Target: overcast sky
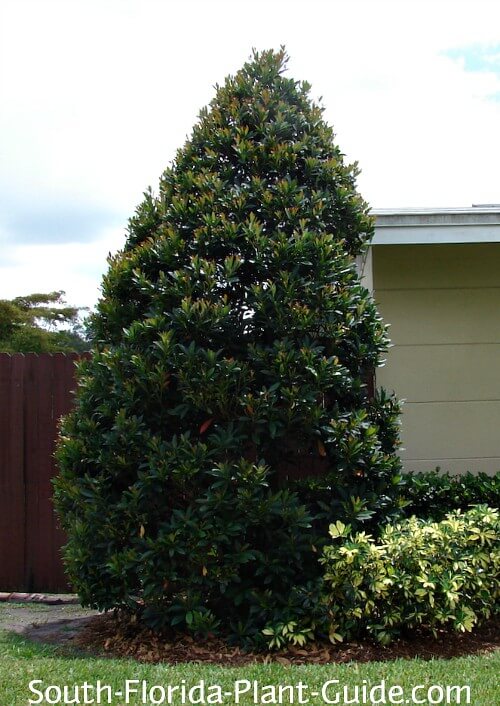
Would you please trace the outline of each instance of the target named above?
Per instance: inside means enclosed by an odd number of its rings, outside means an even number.
[[[213,85],[239,69],[254,48],[263,49],[286,45],[290,58],[288,75],[311,82],[313,98],[322,97],[328,122],[334,126],[338,144],[349,160],[360,163],[359,190],[373,208],[416,206],[458,206],[500,202],[500,2],[496,0],[399,0],[391,3],[380,0],[265,0],[0,0],[0,299],[39,291],[66,290],[69,303],[94,306],[108,253],[122,247],[127,220],[150,184],[155,190],[161,173],[189,134],[200,109],[213,97]]]

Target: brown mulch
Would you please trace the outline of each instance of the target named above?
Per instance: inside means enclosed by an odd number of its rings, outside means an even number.
[[[387,647],[368,642],[333,645],[329,643],[311,643],[302,648],[293,648],[267,654],[246,652],[218,638],[201,640],[185,635],[162,637],[143,627],[139,627],[130,621],[112,614],[106,614],[93,617],[71,642],[78,648],[107,654],[111,657],[128,657],[143,662],[166,662],[172,664],[191,662],[214,664],[237,667],[253,663],[277,662],[285,665],[341,663],[352,662],[387,661],[401,658],[408,659],[418,657],[426,659],[439,658],[447,659],[464,655],[481,655],[500,649],[500,620],[492,620],[469,634],[442,632],[436,640],[432,635],[417,635],[396,641]]]

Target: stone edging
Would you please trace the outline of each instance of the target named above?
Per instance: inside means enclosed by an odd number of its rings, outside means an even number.
[[[0,592],[0,602],[12,602],[33,603],[50,605],[79,604],[80,602],[78,598],[75,594],[50,594],[32,593],[10,592]]]

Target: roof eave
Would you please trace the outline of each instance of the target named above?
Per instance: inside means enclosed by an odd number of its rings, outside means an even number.
[[[500,206],[487,207],[406,209],[378,209],[371,211],[376,219],[375,234],[372,241],[372,245],[417,244],[491,243],[500,242]]]

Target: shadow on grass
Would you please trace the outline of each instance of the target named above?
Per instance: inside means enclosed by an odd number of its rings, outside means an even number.
[[[23,659],[49,658],[53,657],[62,658],[77,658],[88,659],[89,655],[82,650],[79,650],[73,647],[60,645],[36,642],[32,640],[29,636],[22,633],[16,633],[1,629],[0,632],[0,656],[5,656],[8,654]]]
[[[9,654],[24,658],[54,657],[75,659],[79,658],[83,659],[107,657],[111,655],[101,654],[101,650],[97,649],[89,650],[74,644],[73,639],[84,629],[93,618],[85,616],[76,618],[63,618],[44,623],[32,622],[23,626],[18,626],[13,630],[6,626],[0,625],[0,654]],[[35,620],[37,615],[33,614]]]

